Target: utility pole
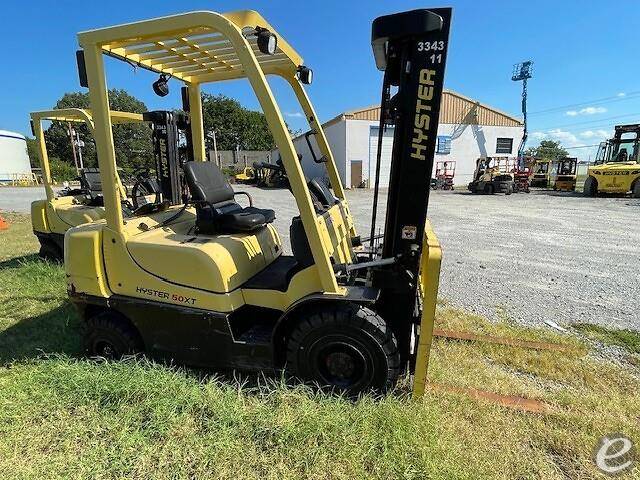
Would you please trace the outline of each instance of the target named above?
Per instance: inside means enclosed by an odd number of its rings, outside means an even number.
[[[79,132],[74,130],[72,130],[75,134],[75,139],[74,137],[75,144],[77,147],[79,166],[81,170],[84,169],[82,153],[82,149],[85,145],[83,140],[80,139]]]
[[[79,169],[76,151],[74,136],[74,131],[72,127],[71,122],[67,122],[69,136],[71,141],[72,153],[73,159],[77,174],[79,174]]]
[[[524,124],[523,136],[518,149],[518,169],[524,169],[524,153],[528,135],[527,114],[527,79],[532,78],[533,68],[533,61],[526,61],[514,65],[512,75],[512,81],[522,81],[522,109]]]

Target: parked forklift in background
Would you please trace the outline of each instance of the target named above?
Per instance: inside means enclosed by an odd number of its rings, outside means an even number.
[[[312,73],[295,50],[255,11],[220,13],[199,11],[83,32],[78,37],[82,48],[77,55],[81,84],[89,88],[104,200],[106,220],[69,229],[65,238],[65,265],[68,293],[87,325],[86,347],[89,354],[113,358],[142,351],[193,365],[228,369],[284,370],[301,379],[352,395],[392,388],[402,373],[414,374],[413,391],[418,396],[424,391],[440,271],[441,248],[426,218],[448,44],[451,9],[422,9],[377,18],[372,25],[372,46],[377,67],[384,72],[379,145],[386,127],[395,125],[383,236],[358,237],[335,162],[323,130],[303,85],[311,83]],[[171,147],[165,156],[169,182],[160,182],[162,197],[124,222],[121,203],[123,199],[115,179],[116,166],[103,61],[104,54],[158,74],[166,92],[168,75],[185,84],[192,159],[182,160]],[[282,165],[299,212],[290,225],[292,255],[284,255],[280,238],[273,224],[275,211],[235,202],[236,194],[216,164],[206,161],[200,88],[204,83],[247,78],[256,96],[281,156]],[[316,140],[330,185],[316,178],[307,180],[288,130],[265,75],[281,76],[291,86]],[[372,228],[375,234],[382,148],[378,148]],[[182,50],[196,52],[185,65]]]
[[[583,191],[586,196],[595,196],[599,193],[604,193],[624,195],[630,192],[634,198],[640,198],[640,124],[630,124],[628,125],[619,125],[615,127],[614,137],[600,144],[594,164],[588,168],[588,176],[585,182]]]
[[[514,190],[514,178],[509,166],[509,160],[505,157],[482,157],[476,160],[476,167],[474,173],[473,181],[468,184],[468,190],[475,194],[486,194],[503,193],[509,196]]]
[[[440,161],[436,162],[435,175],[431,180],[431,188],[435,190],[454,190],[454,181],[456,166],[456,161],[449,161]]]
[[[254,178],[254,182],[256,186],[266,188],[288,188],[289,184],[286,171],[280,159],[278,159],[275,164],[264,162],[256,162],[253,164]]]
[[[236,183],[248,184],[252,184],[256,183],[256,179],[255,168],[247,166],[243,168],[241,172],[234,175],[234,179]]]
[[[552,160],[544,159],[536,159],[532,169],[533,173],[530,180],[530,186],[540,188],[548,188],[550,184],[550,179],[552,163]]]
[[[566,158],[559,159],[555,162],[554,171],[554,177],[553,190],[558,191],[575,191],[576,187],[577,173],[577,158],[565,157]]]
[[[93,118],[90,111],[85,109],[70,108],[30,113],[32,130],[37,143],[43,183],[46,199],[33,201],[31,205],[31,213],[32,229],[40,244],[39,255],[43,258],[54,261],[62,261],[63,253],[64,235],[69,228],[86,223],[103,219],[105,215],[99,171],[94,168],[84,168],[80,170],[80,188],[67,188],[54,192],[54,187],[44,133],[43,121],[58,121],[72,124],[85,123],[91,132],[94,127]],[[111,120],[114,124],[143,122],[143,115],[136,113],[110,111]],[[116,182],[123,198],[127,199],[126,190],[120,179],[119,171],[116,171]]]

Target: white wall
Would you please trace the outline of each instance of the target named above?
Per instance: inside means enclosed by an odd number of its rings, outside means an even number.
[[[465,185],[472,180],[476,159],[482,156],[496,156],[496,144],[497,138],[513,138],[512,154],[497,154],[503,156],[516,156],[518,147],[522,137],[523,127],[510,127],[467,125],[463,129],[459,129],[456,136],[452,141],[450,154],[436,154],[434,161],[456,160],[456,172],[455,181],[456,185]],[[363,160],[363,177],[367,178],[371,171],[370,185],[373,185],[373,177],[375,170],[375,158],[371,158],[372,162],[369,166],[370,154],[370,148],[369,139],[371,128],[379,125],[378,121],[352,120],[346,120],[347,156],[346,170],[349,175],[342,179],[350,177],[349,168],[351,160]],[[451,124],[439,124],[438,135],[452,136],[455,126]]]
[[[456,132],[456,137],[452,141],[450,154],[436,154],[435,161],[456,160],[455,184],[459,186],[465,185],[472,180],[476,159],[482,156],[516,156],[523,131],[523,127],[511,127],[467,125]],[[370,172],[374,172],[374,165],[369,165],[371,155],[369,143],[371,128],[379,125],[378,121],[358,120],[341,120],[324,129],[335,159],[344,186],[349,189],[351,182],[351,162],[361,160],[363,164],[363,179],[368,181]],[[294,141],[297,152],[303,155],[303,168],[307,177],[326,176],[325,166],[314,163],[303,136]],[[496,138],[513,138],[512,154],[496,154]],[[438,135],[452,136],[456,126],[451,124],[439,124]],[[313,135],[311,140],[315,153],[320,154]],[[373,185],[373,177],[368,184]]]
[[[0,130],[0,181],[11,180],[14,174],[30,174],[31,170],[25,137],[17,133]]]

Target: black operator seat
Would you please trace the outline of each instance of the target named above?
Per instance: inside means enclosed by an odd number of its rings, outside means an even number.
[[[239,233],[255,231],[274,221],[276,213],[270,209],[262,209],[251,206],[243,208],[234,199],[235,192],[220,169],[212,162],[189,161],[184,164],[185,177],[192,199],[195,204],[197,217],[196,224],[199,233],[209,234],[220,233]]]
[[[89,206],[104,206],[104,203],[100,173],[99,168],[83,168],[80,173],[80,180],[81,190],[90,197]]]

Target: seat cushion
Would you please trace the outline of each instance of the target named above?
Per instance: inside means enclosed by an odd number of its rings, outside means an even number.
[[[216,223],[218,228],[221,233],[246,232],[250,232],[258,229],[262,227],[267,223],[264,216],[259,213],[252,213],[241,210],[236,212],[219,215],[216,219]]]
[[[275,220],[276,216],[275,215],[275,211],[270,209],[263,209],[255,207],[246,207],[241,211],[248,213],[252,213],[259,214],[263,215],[265,219],[265,223],[271,223]]]

